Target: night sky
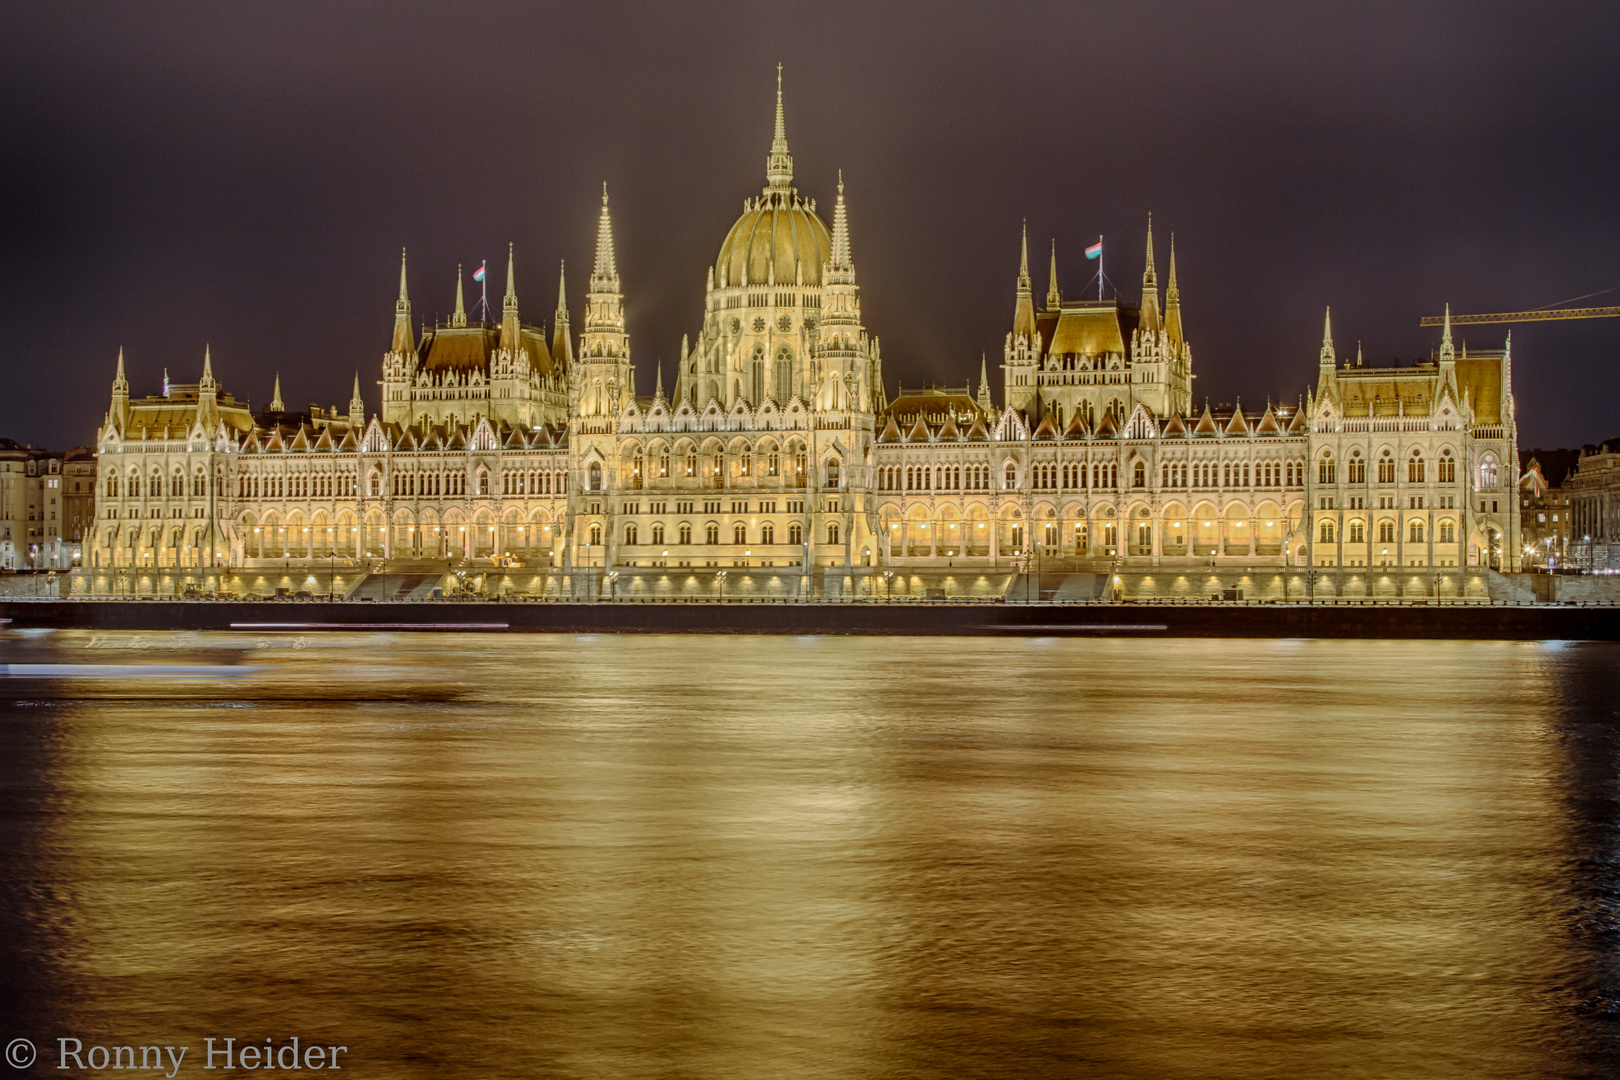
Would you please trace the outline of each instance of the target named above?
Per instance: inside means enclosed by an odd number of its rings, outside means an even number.
[[[1173,230],[1199,402],[1297,400],[1314,381],[1324,305],[1330,305],[1341,357],[1362,341],[1370,363],[1428,356],[1439,336],[1417,324],[1449,300],[1456,312],[1523,310],[1620,285],[1620,6],[1515,4],[1273,5],[927,5],[69,4],[9,4],[0,15],[8,62],[0,66],[0,312],[7,330],[0,435],[59,448],[92,440],[122,345],[135,396],[197,378],[206,342],[223,388],[263,405],[278,369],[289,408],[346,403],[356,368],[375,410],[379,360],[389,341],[400,248],[408,248],[417,319],[449,315],[456,266],[489,258],[497,304],[512,240],[524,319],[550,325],[562,258],[577,330],[603,180],[609,187],[640,390],[700,326],[703,277],[743,202],[763,187],[777,62],[783,63],[795,182],[830,221],[837,169],[843,169],[866,327],[881,339],[888,385],[976,380],[982,351],[996,364],[1012,317],[1020,222],[1027,217],[1038,296],[1045,296],[1048,243],[1056,237],[1064,293],[1076,296],[1093,270],[1081,248],[1104,234],[1109,276],[1133,303],[1139,294],[1146,217],[1153,212],[1162,282]],[[1620,432],[1620,319],[1466,328],[1467,345],[1495,349],[1512,329],[1521,446],[1578,445]]]

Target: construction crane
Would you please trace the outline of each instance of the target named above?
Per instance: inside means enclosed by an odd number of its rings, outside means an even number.
[[[1620,290],[1619,286],[1557,302],[1531,311],[1466,315],[1450,315],[1452,325],[1505,323],[1615,317],[1620,316],[1620,306],[1568,308],[1561,305]],[[1447,316],[1421,317],[1420,327],[1443,326]]]
[[[1456,315],[1449,316],[1453,326],[1463,325],[1615,317],[1620,316],[1620,306],[1573,308],[1503,313]],[[1440,326],[1444,324],[1445,316],[1430,316],[1421,318],[1420,325],[1424,327]]]

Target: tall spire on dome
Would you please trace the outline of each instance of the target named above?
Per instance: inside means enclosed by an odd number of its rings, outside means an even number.
[[[462,267],[458,263],[458,269],[455,306],[451,321],[451,326],[457,328],[463,328],[468,324],[464,306],[463,294]]]
[[[1046,300],[1047,310],[1058,310],[1061,306],[1061,297],[1058,285],[1057,266],[1054,237],[1051,246],[1049,277],[1049,288]]]
[[[279,412],[284,411],[284,407],[279,380],[279,372],[277,372],[274,379],[273,394],[269,407],[270,411]]]
[[[768,190],[787,188],[793,179],[792,160],[786,139],[782,84],[782,66],[779,62],[777,73],[777,89],[774,133],[767,165]]]

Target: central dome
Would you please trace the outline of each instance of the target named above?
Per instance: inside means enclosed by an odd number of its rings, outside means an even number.
[[[830,253],[830,234],[825,224],[815,214],[813,201],[801,199],[792,185],[792,161],[786,140],[781,81],[781,68],[779,64],[774,136],[767,162],[767,184],[761,197],[746,202],[744,212],[727,235],[715,264],[720,286],[729,287],[772,283],[790,285],[800,281],[807,286],[821,286],[822,267]]]
[[[730,230],[720,250],[716,265],[722,286],[734,286],[769,283],[792,284],[800,280],[807,286],[821,286],[823,265],[830,253],[831,242],[828,228],[815,213],[813,205],[790,190],[768,190],[765,195],[748,203],[746,210]]]

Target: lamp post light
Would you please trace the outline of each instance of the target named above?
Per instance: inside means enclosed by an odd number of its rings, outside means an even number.
[[[616,601],[616,582],[619,576],[617,569],[606,573],[606,580],[609,586],[610,592],[610,602]]]
[[[723,569],[717,571],[716,578],[718,585],[719,599],[722,603],[724,599],[724,584],[727,577],[727,571]]]
[[[894,569],[885,569],[882,574],[883,579],[885,580],[887,593],[887,599],[892,602],[892,582],[895,576]]]

